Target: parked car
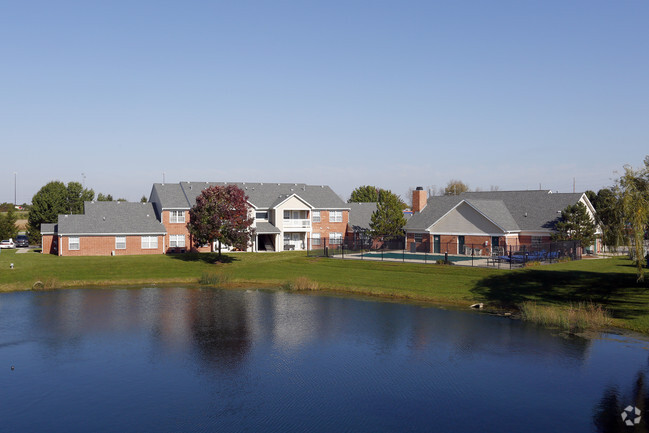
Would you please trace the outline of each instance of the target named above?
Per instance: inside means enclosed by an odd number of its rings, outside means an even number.
[[[15,248],[15,245],[12,239],[8,239],[10,240],[4,240],[0,241],[0,248],[5,249],[11,249]]]
[[[25,235],[18,235],[15,241],[15,246],[18,247],[29,247],[29,241],[27,236]]]

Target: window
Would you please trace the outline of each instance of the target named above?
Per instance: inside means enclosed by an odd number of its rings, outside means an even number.
[[[320,211],[313,211],[312,214],[312,220],[314,223],[319,222],[317,223],[321,222]]]
[[[334,233],[330,233],[329,238],[331,246],[332,245],[337,244],[341,244],[342,242],[342,233],[338,233],[332,232]]]
[[[330,211],[329,214],[329,221],[332,222],[343,222],[342,211]]]
[[[116,236],[115,241],[115,249],[126,249],[126,237],[124,236]]]
[[[170,223],[185,223],[185,212],[183,211],[170,211]]]
[[[423,234],[421,233],[415,233],[414,236],[414,241],[418,243],[421,243],[423,240]]]
[[[268,218],[268,213],[267,211],[265,212],[256,212],[256,219],[262,219],[267,220]]]
[[[538,246],[542,244],[544,239],[542,236],[532,236],[531,238],[531,242],[532,246]]]
[[[185,247],[185,236],[183,235],[170,235],[170,241],[169,246],[172,248],[180,248]]]
[[[283,214],[283,218],[286,219],[290,219],[291,217],[291,212],[288,210],[284,210]]]
[[[79,250],[80,248],[80,238],[78,237],[69,237],[69,244],[68,246],[69,250]]]
[[[321,245],[321,234],[319,233],[313,233],[312,236],[312,245]]]
[[[142,236],[141,239],[141,248],[144,249],[154,249],[158,248],[158,240],[157,236]]]

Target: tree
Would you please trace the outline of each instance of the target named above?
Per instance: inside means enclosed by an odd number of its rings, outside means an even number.
[[[366,202],[379,202],[379,188],[373,186],[367,185],[365,186],[360,186],[353,190],[347,203]]]
[[[398,196],[388,190],[382,196],[377,204],[377,210],[371,215],[370,229],[374,237],[391,237],[398,236],[403,234],[403,227],[406,222],[403,213],[403,203]]]
[[[62,181],[51,181],[40,189],[33,197],[28,217],[28,235],[31,243],[36,243],[40,242],[40,227],[42,223],[57,223],[59,214],[74,214],[83,213],[83,202],[92,200],[94,196],[94,190],[85,189],[77,182],[71,182],[66,186]]]
[[[146,196],[143,195],[140,200],[140,203],[146,203],[148,202],[148,198],[147,200]]]
[[[469,186],[461,181],[460,180],[452,179],[447,184],[444,190],[444,195],[458,195],[464,192],[469,191]]]
[[[253,232],[250,227],[253,222],[253,218],[249,216],[248,211],[247,197],[243,190],[234,185],[226,186],[214,186],[204,189],[197,198],[194,207],[189,211],[190,221],[187,226],[196,247],[215,241],[219,241],[219,257],[221,253],[221,245],[230,245],[243,250],[249,245]]]
[[[68,209],[67,213],[72,214],[78,214],[83,213],[84,209],[84,201],[92,201],[94,198],[94,191],[91,189],[84,189],[81,183],[77,182],[69,182],[66,188],[67,190],[67,199]]]
[[[97,201],[112,201],[114,200],[112,195],[110,194],[104,195],[103,193],[99,193],[97,197]]]
[[[645,259],[644,242],[649,222],[649,155],[644,160],[645,167],[643,169],[635,170],[631,167],[625,165],[625,173],[619,180],[620,193],[624,222],[627,223],[631,233],[630,239],[634,243],[629,247],[633,247],[635,254],[635,260],[637,268],[637,278],[638,282],[644,281],[644,271]]]
[[[590,246],[595,240],[595,233],[596,229],[595,224],[591,218],[586,207],[583,203],[579,202],[577,204],[567,206],[561,213],[561,219],[556,225],[557,233],[552,236],[556,240],[570,240],[579,241],[583,247]]]
[[[596,211],[595,217],[603,232],[603,241],[605,245],[615,248],[626,243],[626,234],[624,228],[622,206],[620,198],[616,192],[616,189],[604,188],[599,190],[597,194],[589,194],[588,190],[586,193]]]
[[[15,238],[18,234],[18,228],[16,225],[17,217],[12,206],[4,215],[0,215],[0,239],[4,239]]]
[[[400,204],[402,210],[407,208],[407,204],[397,195],[388,190],[369,185],[367,186],[362,186],[357,188],[352,192],[348,203],[357,202],[379,202],[388,200],[388,196],[393,196]]]

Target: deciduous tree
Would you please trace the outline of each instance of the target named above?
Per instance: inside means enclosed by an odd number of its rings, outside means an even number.
[[[219,241],[219,255],[221,255],[221,245],[230,245],[244,250],[249,244],[254,231],[250,227],[254,219],[249,216],[247,198],[243,190],[234,185],[226,186],[214,186],[204,189],[196,200],[196,204],[189,212],[190,220],[187,226],[196,247],[215,241]]]
[[[644,280],[644,275],[645,255],[644,246],[647,229],[649,225],[649,155],[644,160],[645,167],[636,171],[631,166],[625,166],[625,173],[619,180],[620,192],[623,214],[623,219],[629,226],[631,233],[630,239],[634,242],[630,246],[634,249],[637,269],[637,277],[639,282]]]
[[[444,190],[444,195],[458,195],[464,192],[469,191],[469,186],[460,180],[452,179],[447,184]]]
[[[58,214],[74,214],[83,213],[83,205],[84,201],[91,201],[94,197],[94,191],[91,189],[84,189],[79,182],[71,182],[66,186],[62,181],[51,181],[40,189],[33,197],[28,217],[28,235],[32,243],[40,242],[40,227],[42,223],[56,223],[58,219]]]

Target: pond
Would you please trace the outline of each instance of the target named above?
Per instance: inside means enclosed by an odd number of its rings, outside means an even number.
[[[280,291],[185,288],[102,289],[7,293],[0,295],[0,430],[4,432],[68,432],[359,431],[428,431],[535,432],[646,431],[645,412],[641,412],[638,426],[626,428],[620,413],[630,405],[649,411],[648,387],[649,355],[646,341],[608,334],[592,339],[562,336],[533,324],[482,314],[329,295],[296,294]],[[626,420],[636,420],[635,410]]]

